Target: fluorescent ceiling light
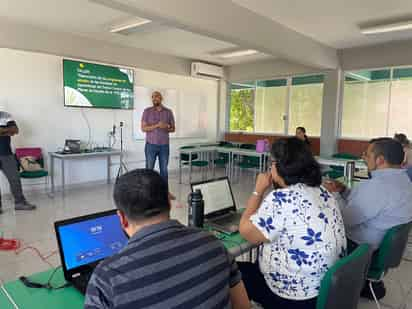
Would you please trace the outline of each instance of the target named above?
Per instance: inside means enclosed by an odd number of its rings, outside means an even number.
[[[239,50],[227,52],[218,53],[212,54],[215,56],[222,58],[230,58],[246,56],[257,54],[258,52],[257,50],[249,49],[245,50]]]
[[[120,32],[141,26],[146,24],[151,23],[151,20],[143,19],[139,18],[139,20],[134,20],[136,21],[121,24],[114,26],[110,29],[111,34],[112,33],[116,33]]]
[[[394,23],[379,25],[367,27],[360,27],[361,33],[366,34],[374,34],[391,32],[407,30],[412,29],[412,20],[408,21],[406,21]]]

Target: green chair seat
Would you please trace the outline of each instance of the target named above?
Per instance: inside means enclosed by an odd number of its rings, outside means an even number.
[[[214,164],[220,166],[225,166],[228,162],[226,160],[222,159],[216,159],[215,161],[214,159]]]
[[[200,161],[192,161],[192,166],[201,167],[203,167],[208,166],[208,162],[206,161],[202,161],[198,160]]]
[[[24,171],[20,173],[20,177],[22,178],[26,178],[31,179],[44,177],[48,176],[48,172],[44,170],[40,170],[38,171]]]

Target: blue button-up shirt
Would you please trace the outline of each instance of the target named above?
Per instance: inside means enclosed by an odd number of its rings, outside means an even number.
[[[389,168],[372,171],[372,178],[359,184],[351,190],[347,190],[342,195],[345,202],[341,206],[342,213],[348,238],[359,244],[364,243],[370,244],[374,249],[378,248],[387,230],[397,225],[408,223],[412,221],[412,183],[404,169],[396,169]]]

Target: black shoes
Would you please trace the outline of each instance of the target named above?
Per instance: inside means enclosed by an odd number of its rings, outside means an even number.
[[[386,290],[383,281],[379,281],[381,282],[372,282],[372,287],[374,292],[377,299],[378,300],[379,300],[385,297],[386,293]],[[369,281],[366,281],[366,282],[361,292],[361,297],[366,298],[370,300],[374,300],[373,295],[370,289],[369,285]]]

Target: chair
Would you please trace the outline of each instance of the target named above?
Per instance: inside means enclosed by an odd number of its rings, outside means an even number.
[[[367,280],[369,280],[369,287],[376,303],[377,307],[380,309],[380,305],[373,289],[372,282],[380,282],[386,274],[391,268],[397,268],[400,264],[408,241],[409,233],[412,227],[412,222],[410,223],[404,224],[396,226],[387,231],[378,249],[374,255],[367,275]]]
[[[227,165],[229,161],[229,154],[227,153],[223,153],[219,152],[217,153],[217,157],[214,161],[215,166],[226,168]],[[232,148],[235,146],[233,144],[229,142],[222,141],[220,142],[219,143],[219,147]]]
[[[180,158],[182,165],[187,166],[189,165],[190,159],[190,155],[191,157],[191,165],[197,167],[198,167],[201,169],[207,167],[208,167],[209,163],[208,161],[202,160],[198,160],[199,156],[197,153],[187,154],[183,154],[185,153],[181,154],[180,153]],[[179,149],[191,149],[196,148],[195,146],[184,146]],[[191,180],[191,176],[190,174],[190,178]]]
[[[49,174],[48,171],[44,169],[44,160],[41,148],[34,147],[32,148],[17,148],[15,152],[16,157],[19,163],[21,158],[29,156],[35,158],[36,162],[39,163],[42,168],[42,170],[36,171],[24,171],[24,170],[20,172],[20,177],[23,179],[34,179],[45,178],[45,191],[47,194],[47,189],[49,181],[48,182],[48,178]]]
[[[327,271],[322,280],[317,301],[317,309],[356,309],[359,301],[361,291],[364,284],[370,260],[371,252],[369,245],[363,244],[356,248],[351,254],[339,260]]]
[[[329,166],[330,170],[326,171],[323,175],[323,176],[327,176],[333,179],[337,179],[344,176],[344,168],[340,166]],[[338,159],[354,160],[358,160],[361,158],[360,157],[347,153],[337,153],[333,155],[332,156],[332,157]]]

